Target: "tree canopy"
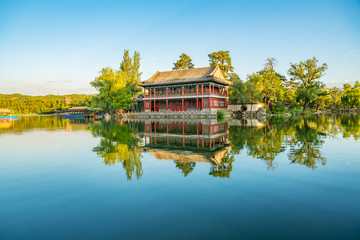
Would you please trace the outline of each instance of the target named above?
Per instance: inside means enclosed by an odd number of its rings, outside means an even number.
[[[120,70],[125,76],[126,87],[128,87],[131,91],[133,95],[133,96],[137,94],[142,90],[136,85],[140,82],[140,78],[142,74],[143,73],[139,71],[140,65],[140,60],[141,60],[139,52],[135,51],[133,57],[130,56],[129,51],[130,50],[124,50],[123,60],[122,61],[120,65]]]
[[[288,73],[292,78],[293,81],[297,82],[298,86],[297,91],[297,100],[302,101],[304,109],[308,108],[308,104],[317,99],[324,85],[322,82],[318,81],[325,73],[328,68],[327,64],[325,63],[320,66],[317,66],[318,61],[314,56],[313,58],[302,61],[299,63],[290,63],[290,67]]]
[[[189,69],[194,68],[195,65],[192,62],[192,60],[188,54],[182,53],[179,57],[180,59],[175,62],[174,65],[173,70],[185,69]]]
[[[234,67],[232,66],[231,59],[229,52],[230,51],[216,51],[218,52],[213,52],[210,54],[208,54],[210,65],[211,66],[219,66],[225,78],[229,79],[230,74],[234,72]]]
[[[130,106],[132,101],[131,94],[129,89],[124,89],[126,86],[126,73],[119,70],[114,70],[110,67],[106,67],[101,70],[99,76],[94,79],[90,84],[99,91],[99,94],[96,96],[94,98],[97,104],[101,107],[108,113],[113,112],[113,113],[120,109]]]
[[[103,68],[99,73],[101,74],[93,80],[90,84],[99,91],[98,95],[94,97],[94,101],[108,113],[114,113],[119,110],[127,107],[131,105],[132,101],[132,97],[139,93],[141,89],[137,85],[140,81],[141,72],[139,72],[140,62],[140,54],[135,51],[133,57],[130,56],[128,50],[125,50],[122,62],[121,62],[119,70],[115,70],[110,67]]]

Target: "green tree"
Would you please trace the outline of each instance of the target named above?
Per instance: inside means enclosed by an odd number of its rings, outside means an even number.
[[[193,65],[192,60],[188,54],[182,53],[179,57],[180,59],[175,62],[174,65],[173,70],[185,69],[189,69],[194,68],[194,63]]]
[[[225,78],[229,79],[229,75],[234,72],[234,67],[232,66],[231,59],[229,52],[230,51],[217,51],[219,52],[214,52],[210,54],[208,54],[210,65],[211,66],[219,66],[223,73]]]
[[[139,71],[140,65],[140,60],[141,60],[139,52],[135,51],[133,57],[130,56],[129,51],[130,50],[124,50],[123,60],[122,61],[120,65],[120,70],[125,76],[126,87],[128,87],[131,91],[132,96],[135,96],[140,93],[141,90],[137,84],[140,82],[140,79],[142,72]]]
[[[126,74],[118,70],[114,70],[110,67],[106,67],[108,68],[104,68],[99,72],[100,76],[96,77],[90,84],[100,92],[95,98],[96,103],[101,107],[108,113],[112,112],[113,113],[120,109],[124,108],[131,105],[131,95],[128,90],[123,90],[126,86]]]
[[[355,107],[360,107],[360,85],[358,81],[356,81],[352,88],[350,84],[345,84],[343,93],[341,97],[341,101],[344,106],[352,108]]]
[[[325,63],[320,66],[317,66],[318,61],[314,56],[312,59],[308,59],[299,63],[290,63],[290,67],[288,73],[292,78],[292,80],[299,83],[298,95],[298,99],[302,101],[304,109],[305,111],[309,103],[317,98],[320,93],[319,88],[324,85],[318,81],[325,73],[328,68],[327,64]]]
[[[259,93],[262,94],[263,100],[267,104],[271,101],[275,102],[282,101],[284,98],[285,90],[283,86],[284,81],[282,79],[280,74],[276,73],[274,67],[276,66],[277,60],[273,58],[267,58],[264,69],[258,72],[248,76],[248,82],[251,82]]]
[[[229,99],[230,103],[235,104],[243,104],[251,102],[250,97],[247,90],[246,84],[239,78],[233,82],[233,86],[232,84],[229,89],[230,93]]]
[[[337,88],[338,87],[333,87],[328,90],[329,94],[329,95],[331,98],[331,103],[333,107],[337,108],[339,107],[341,103],[341,99],[342,93],[341,89]]]

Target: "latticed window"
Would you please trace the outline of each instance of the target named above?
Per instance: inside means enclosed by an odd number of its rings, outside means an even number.
[[[208,100],[204,100],[204,107],[208,107],[209,105],[209,104]]]
[[[224,107],[225,106],[225,102],[224,101],[220,101],[220,107]]]
[[[188,106],[191,107],[189,108],[196,107],[196,102],[194,101],[189,101]]]

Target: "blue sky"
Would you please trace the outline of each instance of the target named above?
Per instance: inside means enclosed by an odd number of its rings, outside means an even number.
[[[261,70],[267,57],[274,57],[278,60],[277,71],[285,75],[289,67],[289,62],[297,62],[316,56],[321,63],[326,62],[330,67],[322,80],[329,86],[340,86],[347,82],[360,81],[360,1],[315,1],[265,1],[261,0],[249,1],[78,1],[0,1],[0,93],[20,93],[34,95],[82,93],[95,93],[89,84],[97,75],[100,68],[108,66],[118,68],[121,61],[124,49],[137,50],[141,55],[142,80],[145,80],[157,71],[170,70],[180,54],[184,52],[190,55],[196,67],[208,66],[208,53],[220,50],[229,50],[235,69],[242,79],[246,79],[247,74]]]

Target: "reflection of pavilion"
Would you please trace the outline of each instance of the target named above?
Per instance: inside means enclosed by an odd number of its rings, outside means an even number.
[[[144,143],[144,148],[158,159],[167,159],[185,162],[209,162],[219,164],[229,149],[228,138],[228,126],[227,122],[222,123],[218,123],[214,120],[189,120],[185,121],[179,120],[160,120],[144,121],[143,133],[139,133],[143,135]]]
[[[230,146],[210,152],[202,151],[195,152],[197,151],[176,150],[176,149],[172,150],[166,149],[167,150],[161,149],[148,149],[148,153],[149,151],[156,159],[163,160],[171,160],[183,162],[190,162],[188,163],[195,162],[208,162],[216,164],[220,164],[225,156],[226,154],[231,148]]]

